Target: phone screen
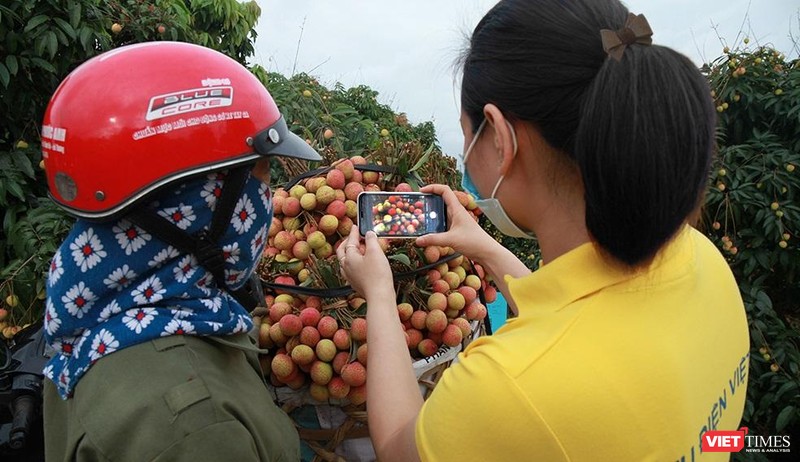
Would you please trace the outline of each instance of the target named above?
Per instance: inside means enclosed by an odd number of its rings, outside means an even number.
[[[431,233],[437,233],[446,231],[447,227],[445,206],[441,196],[433,194],[417,193],[364,192],[358,196],[359,222],[359,231],[362,236],[371,230],[381,237],[402,238],[411,238]]]

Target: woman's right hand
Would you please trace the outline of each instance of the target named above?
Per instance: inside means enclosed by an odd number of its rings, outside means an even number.
[[[450,187],[438,183],[421,188],[421,192],[441,195],[447,208],[448,222],[448,230],[443,233],[427,234],[416,239],[417,246],[425,247],[434,245],[438,246],[449,247],[471,259],[481,261],[492,252],[492,248],[499,244],[485,232],[473,218],[471,214],[462,206],[457,197]]]

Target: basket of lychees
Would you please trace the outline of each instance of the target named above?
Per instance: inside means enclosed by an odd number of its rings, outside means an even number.
[[[288,411],[308,405],[340,411],[342,419],[334,418],[327,431],[298,428],[302,439],[312,447],[320,460],[336,460],[335,450],[347,439],[366,436],[366,383],[368,360],[366,302],[342,277],[335,251],[356,224],[358,195],[365,191],[386,191],[409,192],[421,183],[421,178],[408,170],[399,173],[389,166],[369,162],[363,157],[355,156],[299,176],[273,192],[273,217],[267,246],[258,270],[265,290],[266,308],[255,314],[260,347],[270,352],[260,358],[279,403]],[[397,313],[405,330],[408,348],[423,396],[427,397],[442,373],[468,343],[483,332],[488,304],[496,298],[496,289],[488,283],[482,266],[448,248],[435,246],[420,248],[410,239],[382,239],[380,243],[392,266],[397,294]],[[458,191],[459,202],[477,218],[480,213],[470,195]],[[411,215],[404,229],[421,226]],[[389,227],[401,225],[399,221],[386,223]]]

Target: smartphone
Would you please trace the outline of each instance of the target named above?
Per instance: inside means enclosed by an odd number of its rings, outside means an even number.
[[[365,236],[368,231],[374,231],[379,237],[396,238],[413,238],[431,233],[439,233],[447,230],[447,215],[445,205],[441,195],[411,192],[364,192],[358,195],[358,225],[361,236]]]

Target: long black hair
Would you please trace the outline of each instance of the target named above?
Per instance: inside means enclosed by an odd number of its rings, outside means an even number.
[[[618,63],[603,51],[600,29],[620,30],[624,25],[629,11],[617,0],[502,0],[477,24],[463,58],[462,107],[475,128],[482,122],[484,104],[495,103],[508,117],[533,124],[548,143],[569,158],[579,168],[585,189],[586,223],[589,233],[608,254],[631,267],[647,262],[671,238],[698,205],[706,184],[714,147],[715,112],[706,80],[688,58],[664,46],[629,45]]]

